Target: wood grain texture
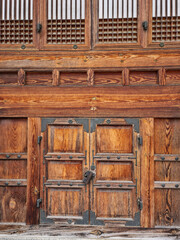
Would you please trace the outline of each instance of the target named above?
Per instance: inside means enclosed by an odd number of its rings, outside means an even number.
[[[88,81],[87,83],[87,73],[85,72],[60,72],[60,85],[63,86],[72,86],[70,85],[78,86],[78,85],[80,86],[87,85]]]
[[[133,213],[132,206],[133,205],[132,200],[133,202],[132,195],[132,191],[128,190],[112,189],[97,189],[96,192],[97,200],[96,198],[97,215],[98,217],[107,218],[113,218],[113,220],[115,220],[119,218],[131,218],[133,217]]]
[[[0,122],[0,130],[1,134],[0,141],[0,152],[3,153],[26,153],[27,151],[27,123],[26,119],[9,119],[11,118],[3,119],[1,117]]]
[[[26,179],[27,177],[27,161],[25,160],[9,160],[5,159],[7,160],[0,160],[0,173],[1,179]],[[15,170],[16,168],[16,172]]]
[[[157,71],[130,71],[129,78],[130,85],[157,85],[158,83],[158,75]]]
[[[96,176],[97,180],[114,181],[132,181],[133,179],[133,172],[132,174],[133,163],[131,162],[124,162],[110,161],[112,162],[106,161],[98,161],[97,165]]]
[[[156,119],[155,122],[155,153],[158,154],[180,154],[180,123],[179,119]]]
[[[83,176],[83,170],[82,161],[67,161],[60,160],[62,161],[48,161],[47,171],[48,173],[47,179],[52,180],[62,179],[63,180],[82,180]]]
[[[18,84],[22,86],[23,85],[25,84],[25,78],[26,74],[24,70],[22,69],[21,68],[18,72]]]
[[[98,125],[96,134],[97,140],[96,139],[97,143],[96,148],[97,153],[132,153],[133,149],[132,142],[133,138],[132,128],[131,126],[99,126]]]
[[[36,68],[45,69],[66,69],[93,68],[109,68],[136,67],[140,68],[159,67],[175,67],[179,68],[180,64],[179,65],[180,60],[179,49],[174,52],[170,51],[165,53],[164,50],[159,52],[155,51],[149,52],[133,51],[127,50],[121,52],[121,54],[117,51],[94,51],[86,53],[82,52],[53,52],[49,51],[37,53],[33,53],[29,54],[29,52],[24,52],[23,55],[18,55],[8,52],[7,51],[5,55],[2,51],[0,54],[0,69],[12,69],[12,67],[18,69],[22,68],[25,69],[38,69]]]
[[[21,187],[0,187],[0,222],[7,223],[25,223],[26,219],[26,187]]]
[[[118,87],[115,88],[111,87],[100,87],[96,88],[92,87],[86,88],[60,88],[56,87],[48,88],[44,87],[37,90],[36,87],[29,87],[28,88],[24,87],[20,89],[18,87],[14,93],[14,87],[6,88],[0,87],[1,96],[0,101],[0,112],[1,116],[14,116],[18,117],[23,116],[37,116],[41,117],[54,116],[65,117],[74,115],[74,117],[79,116],[88,117],[92,116],[123,117],[123,116],[128,117],[180,117],[180,86],[149,87],[130,87],[126,86],[126,88]],[[91,100],[96,96],[96,100]]]
[[[63,125],[65,126],[49,126],[48,131],[48,137],[49,135],[48,144],[48,152],[63,152],[68,153],[66,152],[73,153],[82,153],[83,151],[83,127],[81,126],[69,126]],[[68,142],[67,140],[68,138]]]
[[[28,165],[27,182],[27,208],[26,223],[30,225],[39,223],[39,211],[36,206],[37,204],[36,202],[39,197],[40,188],[39,183],[39,175],[40,171],[39,166],[39,146],[37,141],[40,134],[40,130],[41,122],[39,118],[29,118],[28,121],[28,162],[27,167]]]
[[[105,71],[101,72],[96,72],[95,70],[94,77],[94,85],[122,85],[122,72],[112,72],[108,71],[110,72]]]
[[[122,83],[124,86],[128,86],[129,84],[129,79],[130,81],[129,76],[129,69],[127,68],[125,68],[122,73]]]
[[[52,84],[52,72],[47,72],[43,71],[45,72],[26,72],[26,79],[25,83],[26,85],[30,85],[34,86],[32,85],[43,86],[51,86]]]
[[[155,225],[158,226],[179,226],[180,224],[180,210],[179,206],[180,198],[180,190],[175,189],[156,189],[155,192]]]
[[[176,161],[172,162],[173,161],[158,161],[156,162],[155,163],[155,168],[154,173],[155,171],[154,180],[157,181],[171,181],[169,182],[175,181],[180,182],[180,163]]]
[[[155,161],[155,192],[154,196],[155,202],[155,226],[178,226],[180,223],[179,198],[180,194],[179,188],[180,178],[179,172],[180,168],[180,163],[175,159],[178,159],[180,152],[180,119],[169,119],[155,119],[155,153],[160,154],[161,157]],[[171,159],[168,157],[171,156]]]
[[[88,87],[89,86],[93,86],[94,84],[94,71],[92,69],[88,69],[87,74]]]
[[[163,85],[162,86],[166,85],[166,69],[165,68],[161,68],[160,70],[159,68],[158,75],[158,79],[159,85]]]
[[[50,216],[67,216],[65,217],[72,216],[80,216],[82,215],[82,211],[83,199],[82,189],[74,188],[70,189],[56,188],[52,188],[48,190],[48,206],[49,206],[47,215]]]
[[[166,73],[166,84],[169,85],[179,85],[180,83],[180,70],[167,70]]]
[[[3,85],[15,85],[15,87],[18,83],[17,78],[18,80],[18,76],[17,72],[10,72],[6,71],[8,72],[0,72],[0,84]]]
[[[154,121],[151,117],[146,119],[141,119],[140,124],[140,133],[143,140],[143,144],[141,148],[141,196],[143,203],[143,208],[141,212],[141,226],[146,228],[150,227],[154,227],[154,198],[153,200],[154,192],[154,140]]]
[[[52,73],[52,79],[53,77],[52,85],[54,86],[58,86],[59,84],[60,73],[59,70],[55,69],[54,69]]]

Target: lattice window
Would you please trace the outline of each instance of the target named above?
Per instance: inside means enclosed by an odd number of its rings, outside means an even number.
[[[84,44],[85,42],[85,4],[86,0],[48,0],[47,13],[48,17],[47,24],[47,43],[50,44]]]
[[[98,42],[101,43],[136,43],[137,41],[138,36],[137,31],[138,22],[137,13],[137,5],[138,0],[97,0],[98,2],[99,19],[98,20]]]
[[[33,0],[0,0],[0,44],[32,44],[33,42]]]
[[[160,42],[164,41],[167,42],[180,41],[180,0],[152,0],[152,41],[155,42]]]

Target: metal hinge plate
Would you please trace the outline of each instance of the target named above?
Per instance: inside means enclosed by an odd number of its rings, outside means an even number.
[[[138,207],[140,211],[143,209],[143,202],[141,198],[138,198],[137,203],[138,203]]]
[[[41,199],[37,199],[37,208],[40,208],[40,203],[42,203],[42,199],[40,198]]]
[[[42,138],[42,136],[38,136],[38,145],[40,145]]]
[[[143,145],[143,139],[139,134],[138,139],[138,143],[139,145]]]

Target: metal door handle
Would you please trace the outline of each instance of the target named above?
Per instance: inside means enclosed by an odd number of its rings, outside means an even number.
[[[88,184],[90,183],[91,179],[95,176],[94,172],[90,171],[86,171],[88,172],[85,172],[84,176],[83,183]]]

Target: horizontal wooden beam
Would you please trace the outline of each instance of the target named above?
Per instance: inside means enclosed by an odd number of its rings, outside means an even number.
[[[180,117],[180,86],[136,87],[129,87],[100,87],[69,88],[51,87],[26,87],[16,87],[0,88],[0,115],[3,117],[24,116],[35,117],[39,116],[40,117],[52,116],[59,117],[79,116],[94,117],[98,116],[111,117]]]
[[[6,53],[0,53],[0,69],[19,69],[23,68],[32,69],[36,68],[41,69],[60,69],[97,68],[127,68],[146,68],[146,69],[154,67],[180,67],[180,51],[178,50],[172,53],[158,52],[146,52],[134,53],[133,51],[129,52],[97,52],[87,52],[83,53],[75,52],[57,53],[50,52],[42,53],[26,53],[19,55],[15,52],[14,55]]]

